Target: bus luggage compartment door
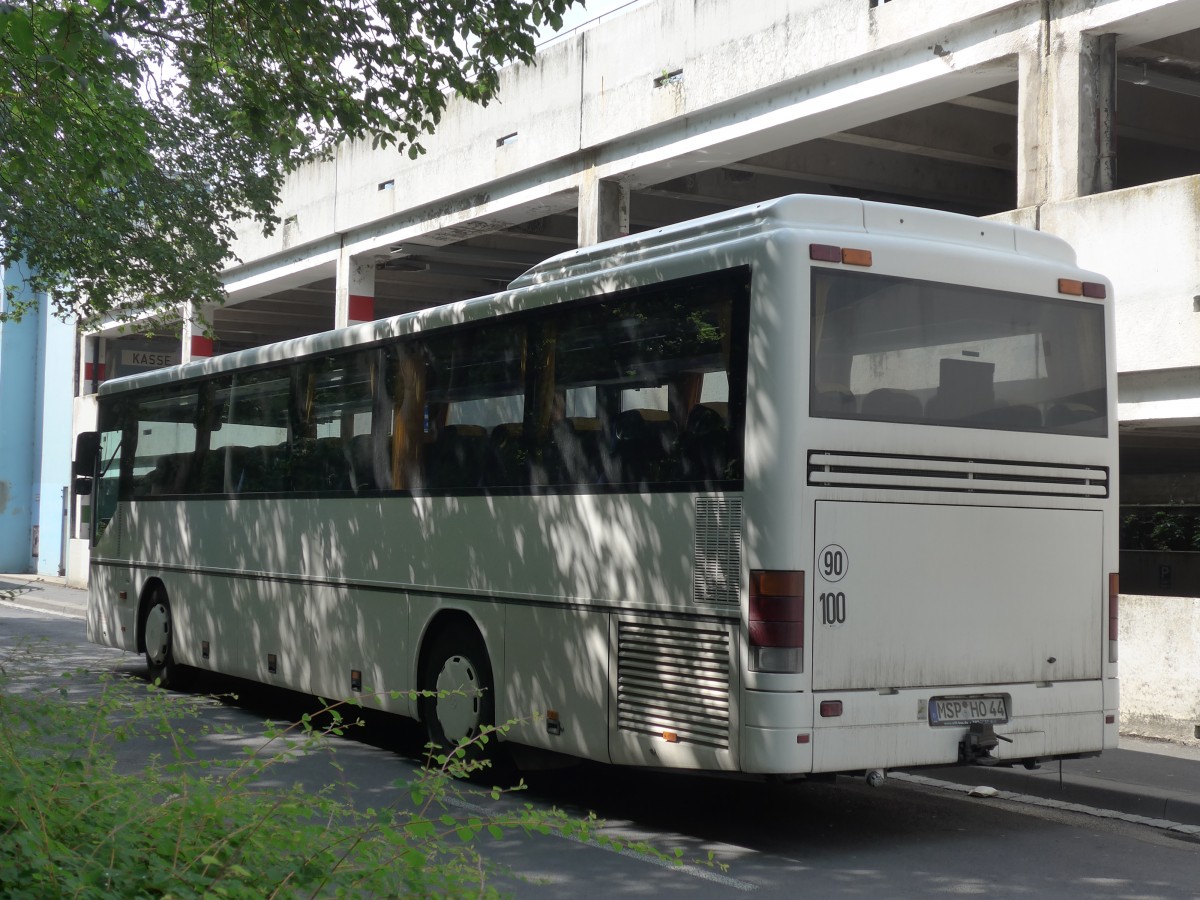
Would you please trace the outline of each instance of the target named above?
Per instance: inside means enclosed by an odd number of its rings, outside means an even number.
[[[1101,676],[1103,570],[1103,519],[1100,511],[892,503],[819,501],[816,505],[815,554],[813,570],[813,689],[842,690],[1095,679]]]

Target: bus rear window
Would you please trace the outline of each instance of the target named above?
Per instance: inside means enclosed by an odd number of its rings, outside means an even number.
[[[810,415],[821,417],[1095,436],[1108,434],[1103,308],[1097,304],[817,267],[812,276]]]

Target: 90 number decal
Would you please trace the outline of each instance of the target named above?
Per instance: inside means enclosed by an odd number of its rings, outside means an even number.
[[[840,581],[846,574],[848,570],[848,554],[840,545],[831,544],[824,547],[818,555],[818,566],[820,575],[824,581],[832,583]]]
[[[844,592],[828,592],[820,594],[819,600],[823,625],[830,626],[845,624],[846,619],[846,596]]]

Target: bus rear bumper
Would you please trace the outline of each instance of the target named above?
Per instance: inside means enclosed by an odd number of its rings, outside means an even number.
[[[776,774],[839,773],[906,767],[957,765],[966,762],[1001,765],[1093,754],[1111,745],[1114,726],[1106,723],[1102,685],[1100,681],[911,689],[889,692],[863,691],[790,695],[795,712],[771,724],[749,711],[742,729],[740,769],[748,773]],[[931,723],[929,708],[933,697],[999,694],[1008,697],[1009,721],[978,726],[973,735],[970,725]],[[805,728],[801,716],[806,706],[815,713],[824,700],[838,701],[839,716],[813,716]],[[763,708],[780,713],[784,695],[779,695]],[[756,698],[747,697],[751,706]]]

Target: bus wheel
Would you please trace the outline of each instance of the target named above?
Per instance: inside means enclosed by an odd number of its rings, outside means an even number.
[[[173,651],[174,632],[170,605],[165,592],[160,586],[153,591],[143,615],[142,629],[149,680],[165,688],[179,687],[180,678],[179,667],[174,658]]]
[[[494,686],[489,658],[481,637],[473,629],[465,633],[445,629],[435,636],[429,648],[421,679],[421,689],[434,694],[420,699],[421,718],[425,725],[430,743],[449,753],[465,740],[471,741],[465,748],[467,760],[477,761],[493,758],[495,746],[495,735],[486,735],[486,744],[480,739],[483,731],[494,724],[495,707]]]

